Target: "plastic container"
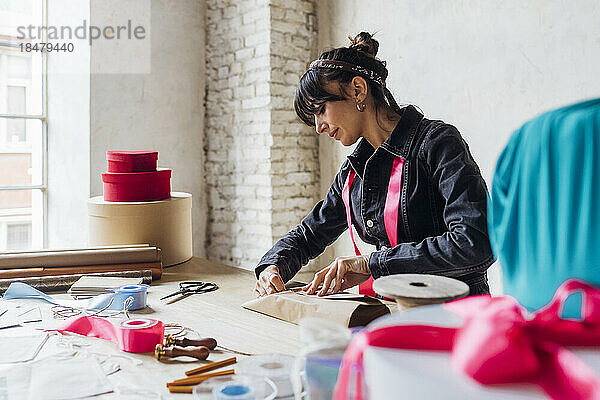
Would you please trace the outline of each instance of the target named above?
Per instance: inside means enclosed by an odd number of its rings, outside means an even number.
[[[289,355],[279,354],[269,354],[265,355],[258,355],[241,359],[238,361],[238,365],[236,369],[236,373],[241,375],[258,379],[268,378],[277,386],[278,396],[283,397],[292,396],[294,393],[291,380],[291,376],[295,363],[295,357]]]
[[[171,169],[160,169],[160,170],[149,172],[142,172],[122,173],[106,172],[102,173],[104,200],[116,202],[135,201],[153,201],[167,199],[170,195],[170,189]]]
[[[162,250],[162,260],[165,267],[186,261],[192,257],[192,222],[191,218],[192,204],[192,198],[191,194],[180,192],[172,192],[170,197],[166,200],[147,202],[107,202],[100,196],[88,199],[89,245],[96,246],[138,244],[146,243],[158,247]]]
[[[106,156],[108,163],[108,172],[122,173],[133,172],[145,172],[156,171],[157,168],[158,152],[154,151],[107,151]]]
[[[317,318],[303,318],[300,322],[302,348],[301,352],[297,358],[292,382],[294,387],[295,400],[328,400],[332,398],[342,359],[346,348],[351,338],[351,332],[344,326],[328,320]]]
[[[258,378],[241,375],[236,372],[236,376],[227,376],[210,378],[194,387],[192,392],[194,400],[274,400],[278,395],[277,386],[268,378]]]
[[[337,379],[345,349],[345,347],[341,346],[337,348],[329,348],[314,350],[305,354],[305,364],[304,366],[306,383],[305,390],[307,395],[306,399],[317,400],[324,400],[333,398],[333,392]]]

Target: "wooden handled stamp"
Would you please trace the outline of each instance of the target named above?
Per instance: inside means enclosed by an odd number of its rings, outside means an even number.
[[[198,359],[199,360],[205,360],[210,353],[210,349],[204,346],[183,348],[174,346],[171,348],[164,348],[162,344],[157,344],[155,350],[155,356],[157,360],[159,360],[164,357],[168,358],[172,358],[182,356],[186,356]]]
[[[164,346],[167,347],[174,345],[182,347],[197,346],[203,346],[208,348],[213,351],[217,346],[217,341],[213,338],[190,339],[186,338],[180,339],[176,338],[171,335],[166,335]]]

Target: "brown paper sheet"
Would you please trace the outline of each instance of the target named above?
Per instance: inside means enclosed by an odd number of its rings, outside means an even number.
[[[324,318],[339,323],[348,327],[364,326],[376,318],[390,313],[388,306],[376,299],[361,295],[343,293],[321,297],[303,294],[292,291],[286,291],[251,300],[243,304],[244,308],[261,313],[289,322],[298,324],[301,318],[312,317]]]

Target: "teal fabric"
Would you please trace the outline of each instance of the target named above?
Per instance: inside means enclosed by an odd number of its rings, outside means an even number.
[[[489,231],[492,248],[502,267],[504,292],[515,297],[530,310],[537,309],[548,302],[559,285],[566,279],[575,277],[600,286],[600,99],[593,99],[545,113],[533,119],[514,132],[498,161],[492,185],[488,213]],[[578,315],[577,302],[570,301],[564,311],[566,317]]]

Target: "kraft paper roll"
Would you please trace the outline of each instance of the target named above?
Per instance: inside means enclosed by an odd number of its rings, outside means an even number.
[[[32,268],[33,267],[60,267],[117,264],[146,263],[158,262],[161,261],[161,252],[155,247],[151,247],[146,244],[144,245],[133,245],[130,247],[122,247],[110,248],[104,247],[100,248],[80,249],[58,250],[47,250],[24,252],[14,252],[0,254],[0,269]]]
[[[164,338],[164,323],[158,320],[143,318],[132,319],[123,321],[117,326],[113,325],[110,321],[99,317],[88,316],[74,317],[55,329],[50,330],[61,332],[71,332],[86,336],[101,338],[115,342],[121,350],[128,352],[139,353],[154,351],[156,344],[162,343]]]
[[[94,273],[137,271],[150,270],[152,275],[152,279],[160,279],[162,274],[162,263],[158,261],[147,263],[124,264],[120,263],[105,265],[83,265],[63,267],[38,267],[26,268],[4,269],[0,268],[0,279],[27,278],[35,277],[69,275],[78,275]]]
[[[191,194],[180,192],[172,192],[169,199],[147,202],[105,202],[102,196],[92,197],[88,202],[89,230],[89,244],[96,246],[108,245],[148,243],[161,249],[163,265],[168,266],[186,261],[192,257],[192,225],[191,218],[192,198]]]

